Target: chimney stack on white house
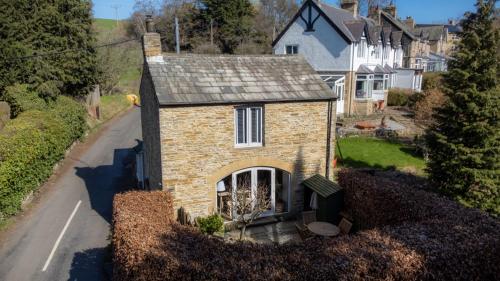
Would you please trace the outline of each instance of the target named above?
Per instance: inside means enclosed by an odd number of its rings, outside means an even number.
[[[162,61],[164,60],[161,54],[161,45],[160,34],[156,32],[152,16],[150,15],[146,15],[146,32],[143,36],[142,40],[143,44],[143,51],[144,57],[147,62]]]
[[[408,27],[412,29],[415,28],[415,20],[410,16],[408,16],[405,21],[405,23]]]
[[[350,12],[356,17],[358,14],[358,0],[341,0],[340,5],[341,8]]]
[[[397,14],[397,10],[395,5],[394,4],[392,0],[391,3],[387,6],[384,8],[384,11],[391,15],[394,18],[396,18]]]

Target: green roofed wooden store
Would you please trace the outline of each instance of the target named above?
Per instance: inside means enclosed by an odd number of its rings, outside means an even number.
[[[341,218],[340,214],[344,205],[344,190],[336,183],[331,181],[320,175],[314,175],[314,176],[306,180],[302,183],[305,188],[304,196],[305,196],[304,202],[309,202],[309,204],[304,206],[304,210],[316,210],[316,214],[317,220],[329,222],[337,225],[340,222]]]

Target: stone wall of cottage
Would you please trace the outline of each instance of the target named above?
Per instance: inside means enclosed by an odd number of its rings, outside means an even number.
[[[268,166],[278,168],[291,173],[292,180],[291,189],[292,214],[303,209],[303,190],[300,185],[303,180],[315,174],[325,174],[327,141],[327,123],[328,101],[317,102],[273,103],[264,105],[264,146],[255,148],[235,148],[234,115],[234,105],[223,105],[188,107],[169,107],[160,109],[162,173],[163,177],[163,189],[171,191],[174,196],[174,206],[177,211],[181,206],[193,217],[208,215],[216,210],[216,182],[238,170],[258,166]],[[334,156],[335,114],[336,104],[332,106],[334,112],[332,125],[331,160]]]
[[[141,119],[143,142],[143,147],[144,157],[143,162],[144,166],[145,187],[149,189],[161,189],[162,180],[161,179],[161,156],[160,137],[159,114],[158,100],[157,99],[152,84],[151,77],[146,67],[142,76],[140,89],[141,107]]]

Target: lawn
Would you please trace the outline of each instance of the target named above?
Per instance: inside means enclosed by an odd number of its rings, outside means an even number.
[[[131,102],[127,99],[126,95],[117,94],[115,95],[109,95],[101,96],[100,113],[101,115],[99,121],[93,118],[89,118],[88,121],[91,131],[95,131],[104,123],[120,113],[126,110],[132,106]]]
[[[400,170],[413,171],[419,174],[423,173],[425,166],[425,162],[422,157],[415,155],[414,150],[410,147],[403,144],[390,142],[386,140],[363,137],[349,137],[340,139],[339,138],[335,156],[339,159],[341,166],[359,168],[368,167],[384,169],[394,168]]]

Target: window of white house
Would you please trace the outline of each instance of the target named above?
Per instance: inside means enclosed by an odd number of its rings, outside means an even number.
[[[389,58],[389,54],[390,50],[391,50],[390,45],[386,45],[384,49],[383,59],[387,59]]]
[[[384,90],[388,90],[390,86],[390,78],[389,74],[385,74],[384,77]]]
[[[286,45],[285,47],[285,51],[287,55],[299,54],[298,53],[298,45]]]
[[[379,42],[379,45],[378,45],[374,47],[375,57],[376,59],[380,59],[381,51],[382,46],[381,46]]]
[[[262,135],[263,129],[262,107],[239,107],[235,109],[235,144],[237,147],[262,146]]]
[[[384,89],[384,75],[375,75],[374,77],[373,90],[376,91],[383,91]]]
[[[372,91],[371,91],[373,80],[373,75],[357,75],[356,84],[356,98],[359,99],[364,99],[371,98]]]
[[[366,39],[361,39],[360,43],[357,46],[357,57],[360,58],[364,58],[367,51],[367,44]]]

